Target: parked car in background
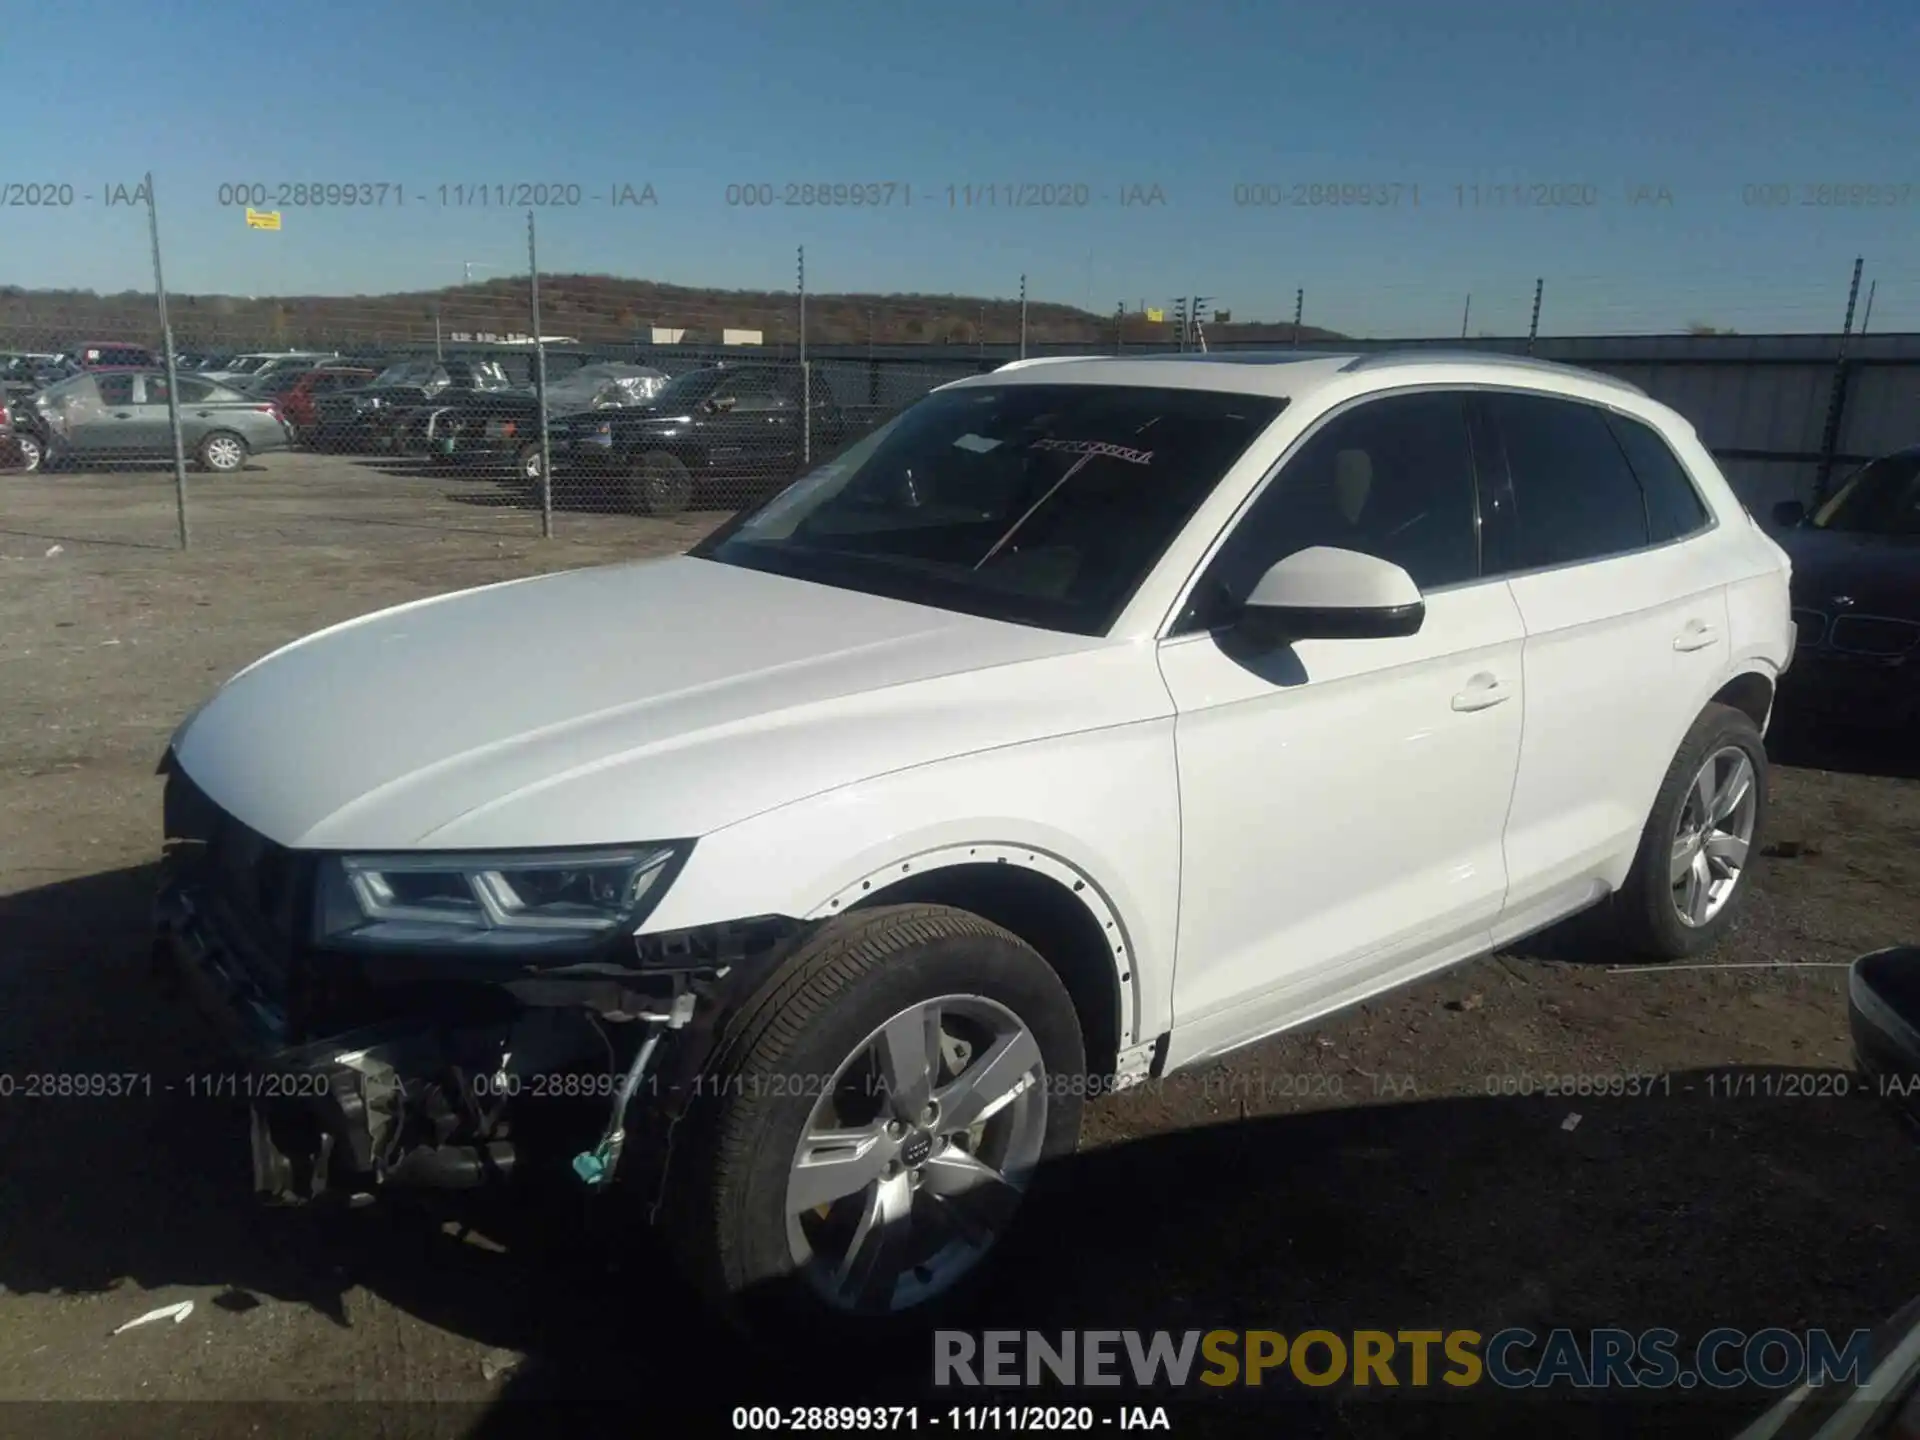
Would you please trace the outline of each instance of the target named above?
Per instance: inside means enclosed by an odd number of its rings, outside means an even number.
[[[85,370],[131,367],[152,367],[161,364],[160,358],[150,349],[144,346],[119,342],[85,342],[68,351],[68,356],[77,367]]]
[[[408,359],[386,368],[366,386],[319,397],[315,405],[317,425],[312,444],[323,449],[380,449],[389,447],[396,427],[405,415],[450,391],[504,391],[513,385],[499,363],[483,359]]]
[[[42,390],[15,417],[42,447],[42,468],[60,465],[105,465],[120,461],[170,458],[174,450],[165,371],[150,368],[91,371]],[[178,376],[180,430],[187,455],[199,468],[222,473],[241,469],[250,455],[285,449],[292,443],[292,433],[274,402],[249,399],[197,376]]]
[[[1853,473],[1810,515],[1799,502],[1783,502],[1774,511],[1781,546],[1793,557],[1793,600],[1800,656],[1780,695],[1784,713],[1826,727],[1920,734],[1920,445],[1873,460]]]
[[[329,359],[337,358],[337,352],[305,351],[285,351],[281,352],[257,352],[233,357],[217,368],[202,373],[215,383],[235,387],[242,383],[257,380],[282,369],[303,370]]]
[[[402,433],[402,453],[428,454],[443,465],[465,467],[510,464],[524,479],[537,480],[540,474],[539,403],[532,388],[522,386],[509,391],[476,393],[426,414],[417,411]],[[545,387],[548,418],[648,404],[669,382],[668,376],[655,368],[620,362],[601,362],[584,365]]]
[[[77,372],[77,367],[57,354],[41,352],[0,352],[0,399],[18,400]]]
[[[1603,903],[1622,927],[1622,949],[1668,960],[1706,952],[1736,925],[1766,833],[1768,705],[1792,650],[1787,557],[1749,517],[1687,420],[1619,380],[1511,356],[1100,357],[950,383],[682,555],[547,575],[412,602],[308,636],[244,669],[183,721],[168,745],[156,955],[261,1076],[251,1132],[256,1190],[290,1200],[570,1175],[596,1191],[620,1181],[704,1293],[775,1336],[866,1337],[965,1285],[1016,1219],[1034,1174],[1075,1151],[1085,1097],[1164,1077],[1392,992]],[[531,1077],[578,1074],[601,1084],[543,1093]]]
[[[569,476],[614,487],[625,507],[639,514],[672,515],[687,509],[702,486],[725,484],[734,497],[768,494],[795,476],[809,447],[817,459],[843,447],[857,428],[832,397],[820,371],[812,372],[811,396],[803,400],[800,367],[750,363],[706,368],[677,377],[641,405],[559,419],[550,425],[549,445],[557,481]]]
[[[296,439],[304,442],[315,432],[318,422],[316,403],[321,397],[368,386],[379,372],[370,366],[344,364],[328,361],[307,370],[280,370],[247,387],[245,393],[250,397],[275,401],[294,429]]]

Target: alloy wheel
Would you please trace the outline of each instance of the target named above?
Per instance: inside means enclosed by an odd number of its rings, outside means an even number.
[[[950,995],[917,1004],[896,1014],[867,1037],[821,1091],[789,1166],[785,1205],[790,1251],[795,1267],[831,1309],[854,1314],[885,1314],[911,1309],[948,1290],[976,1266],[1010,1223],[1042,1152],[1047,1124],[1047,1073],[1037,1040],[1012,1011],[986,997]]]
[[[207,442],[205,459],[210,468],[219,471],[237,470],[243,462],[244,452],[239,442],[229,437],[217,436]]]
[[[1755,770],[1749,754],[1740,746],[1726,746],[1713,753],[1703,764],[1688,791],[1671,844],[1669,874],[1675,911],[1683,923],[1694,928],[1707,924],[1727,905],[1745,870],[1754,833],[1758,800]]]

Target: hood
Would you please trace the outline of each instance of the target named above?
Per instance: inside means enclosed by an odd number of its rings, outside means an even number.
[[[175,742],[176,761],[215,802],[278,843],[301,848],[496,848],[691,838],[805,796],[948,756],[1166,714],[1167,702],[1149,649],[967,616],[680,556],[513,581],[384,610],[299,640],[239,673],[184,725]]]
[[[1834,596],[1850,596],[1854,612],[1920,620],[1920,540],[1910,537],[1828,531],[1801,526],[1775,536],[1792,561],[1792,592],[1795,605],[1830,611]]]

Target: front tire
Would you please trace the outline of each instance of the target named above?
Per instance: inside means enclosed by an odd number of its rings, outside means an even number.
[[[29,432],[14,431],[9,438],[17,456],[17,470],[26,473],[32,473],[41,469],[45,458],[45,452],[38,438]]]
[[[669,1176],[668,1229],[701,1290],[748,1326],[801,1319],[811,1332],[916,1323],[957,1303],[977,1279],[980,1263],[1003,1235],[1041,1166],[1071,1154],[1078,1139],[1086,1052],[1073,1006],[1057,974],[1016,936],[974,915],[945,906],[880,907],[831,920],[768,979],[718,1046],[697,1103],[692,1152]]]
[[[243,468],[248,458],[248,446],[240,436],[227,432],[216,432],[205,437],[198,448],[196,461],[202,469],[215,473],[233,473]]]
[[[514,478],[521,485],[529,488],[537,495],[542,482],[542,453],[540,444],[536,441],[530,441],[520,446],[514,457]]]
[[[692,498],[692,477],[685,463],[678,457],[666,451],[651,451],[640,456],[633,462],[626,479],[626,496],[629,509],[636,513],[661,518],[675,516],[685,511]]]
[[[1658,792],[1628,879],[1612,903],[1624,938],[1638,952],[1651,960],[1676,960],[1702,953],[1717,944],[1736,920],[1752,889],[1768,803],[1768,762],[1760,730],[1746,713],[1717,703],[1708,705],[1685,737]]]

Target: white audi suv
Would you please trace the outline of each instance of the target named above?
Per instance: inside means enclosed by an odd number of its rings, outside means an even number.
[[[537,1170],[640,1199],[694,1275],[722,1302],[803,1310],[831,1325],[918,1313],[970,1282],[1039,1171],[1074,1147],[1086,1097],[1191,1066],[1488,952],[1590,906],[1607,905],[1627,946],[1651,958],[1692,955],[1723,937],[1747,894],[1768,798],[1763,730],[1794,645],[1785,554],[1755,525],[1686,420],[1625,382],[1569,368],[1488,354],[1291,354],[1026,361],[942,387],[683,555],[519,580],[407,604],[311,635],[241,670],[179,728],[165,757],[167,850],[155,948],[245,1057],[257,1188],[286,1198],[365,1197],[396,1186],[481,1186]]]

